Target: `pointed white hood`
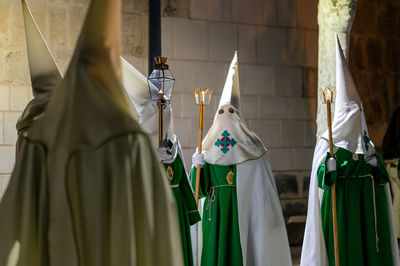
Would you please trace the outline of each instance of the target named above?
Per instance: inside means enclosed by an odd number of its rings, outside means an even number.
[[[52,74],[57,76],[62,77],[61,73],[55,61],[53,56],[44,39],[35,21],[25,0],[23,0],[22,5],[25,30],[27,44],[28,58],[30,69],[31,78],[32,80],[43,75],[48,75]]]
[[[125,59],[121,58],[122,64],[122,72],[123,84],[130,97],[139,117],[139,123],[152,138],[155,145],[158,144],[158,110],[157,103],[152,101],[149,92],[147,78],[136,69],[128,62]],[[173,120],[173,114],[171,105],[169,103],[164,110],[164,145],[167,149],[168,158],[159,158],[166,162],[171,162],[175,160],[177,153],[178,141],[174,131]]]
[[[334,118],[332,124],[333,145],[346,149],[353,153],[372,155],[376,152],[372,143],[369,139],[363,106],[362,102],[358,93],[348,66],[343,53],[338,37],[336,35],[336,93],[337,91],[335,106]],[[328,130],[322,135],[328,141]]]
[[[258,137],[247,126],[240,112],[240,93],[239,84],[238,59],[236,51],[229,69],[217,112],[216,112],[213,124],[203,141],[203,151],[205,155],[205,160],[211,164],[228,165],[237,164],[249,160],[258,158],[264,154],[266,149]]]
[[[21,1],[22,6],[26,39],[27,51],[32,87],[32,93],[34,97],[25,108],[17,123],[17,130],[19,131],[32,125],[34,119],[44,113],[48,102],[60,80],[62,80],[62,75],[33,17],[25,0]]]

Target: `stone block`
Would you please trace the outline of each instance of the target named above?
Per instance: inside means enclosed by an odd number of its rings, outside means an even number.
[[[177,118],[179,119],[174,119],[174,123],[175,131],[178,137],[181,144],[182,148],[191,148],[195,146],[197,142],[197,130],[194,130],[195,127],[192,122],[192,119],[188,118]]]
[[[8,174],[12,172],[14,166],[15,160],[15,147],[13,146],[0,146],[0,173],[3,174]]]
[[[278,6],[277,1],[279,2],[280,0],[263,0],[262,2],[261,0],[262,10],[262,15],[261,24],[266,25],[276,25],[277,23],[277,12]]]
[[[123,54],[127,54],[133,56],[142,57],[148,55],[148,20],[147,16],[136,13],[123,13],[122,18],[122,42]]]
[[[134,1],[132,0],[122,0],[122,8],[123,12],[126,11],[133,11],[134,7]]]
[[[311,97],[316,98],[318,95],[318,84],[317,69],[309,68],[302,68],[302,96],[305,97]]]
[[[4,68],[5,80],[15,84],[29,84],[30,82],[29,69],[27,61],[27,55],[25,51],[17,50],[9,50],[5,51],[3,60],[4,64]]]
[[[204,60],[208,60],[208,30],[207,23],[203,21],[196,21],[185,19],[177,18],[173,18],[172,26],[173,34],[173,55],[175,59],[185,59]]]
[[[194,63],[188,61],[172,60],[168,60],[168,63],[170,67],[170,71],[171,71],[175,78],[175,80],[174,91],[185,92],[190,92],[195,90],[192,86],[191,78],[192,72],[192,65],[194,65]]]
[[[294,169],[297,170],[310,170],[312,167],[312,162],[314,150],[313,148],[295,148],[293,154],[294,152]]]
[[[313,106],[312,104],[312,100],[303,98],[288,98],[289,105],[288,112],[288,117],[286,118],[290,119],[307,120],[312,119],[312,110]]]
[[[318,31],[312,30],[306,30],[305,33],[305,66],[314,67],[312,68],[317,68],[318,62]]]
[[[288,174],[280,173],[274,175],[275,180],[278,193],[279,197],[285,196],[289,196],[298,195],[298,186],[296,176],[292,174]]]
[[[195,103],[194,93],[181,93],[182,101],[182,108],[181,106],[182,112],[182,117],[185,118],[197,118],[198,120],[199,114],[199,108]]]
[[[65,8],[57,7],[52,7],[49,11],[49,21],[52,21],[49,25],[49,38],[48,40],[50,47],[58,49],[65,49],[67,45],[67,35],[66,37],[67,29],[67,13]]]
[[[172,38],[172,19],[168,17],[162,17],[161,25],[162,49],[162,55],[168,57],[172,57],[172,47],[173,43]]]
[[[267,148],[272,147],[280,147],[281,124],[279,121],[275,121],[255,120],[249,120],[248,124],[250,129],[256,133],[256,134],[261,140]]]
[[[190,16],[190,8],[191,2],[187,0],[163,0],[162,3],[162,16],[174,17],[189,18]]]
[[[70,60],[72,56],[72,51],[67,51],[55,50],[53,53],[53,55],[60,69],[61,73],[66,73],[67,69],[69,65]]]
[[[259,110],[260,106],[259,101],[259,97],[255,97],[257,96],[249,97],[245,96],[240,98],[240,102],[241,110],[243,117],[247,119],[258,119],[259,117]]]
[[[232,5],[233,21],[242,23],[255,24],[260,24],[261,20],[262,13],[261,10],[261,0],[248,0],[244,1],[240,0],[232,0]]]
[[[182,112],[183,107],[182,104],[182,93],[174,91],[171,98],[171,104],[173,111],[174,118],[181,118],[183,117]]]
[[[310,184],[310,176],[305,176],[304,178],[303,176],[302,193],[304,195],[308,195]]]
[[[260,119],[270,119],[275,120],[282,119],[286,119],[287,115],[288,106],[288,102],[287,98],[279,97],[261,97],[260,100]]]
[[[232,7],[233,5],[232,0],[223,0],[223,15],[224,21],[232,21]]]
[[[272,65],[281,65],[287,63],[287,30],[283,28],[269,27],[257,27],[257,63]]]
[[[75,48],[78,37],[82,27],[86,12],[86,8],[78,7],[70,7],[69,10],[69,24],[68,31],[69,29],[68,42],[68,47],[71,51]]]
[[[280,96],[300,97],[302,93],[302,72],[301,68],[297,67],[279,67],[274,69],[275,91],[275,95]]]
[[[318,9],[318,2],[314,0],[297,0],[296,24],[297,28],[316,29],[314,30],[318,29],[317,19]]]
[[[10,110],[13,111],[23,111],[28,103],[29,101],[29,90],[32,88],[29,86],[12,86],[10,89]]]
[[[211,127],[211,125],[216,113],[220,98],[219,94],[218,96],[214,95],[212,97],[209,105],[205,107],[204,112],[204,117],[207,121],[207,119],[211,121],[210,125]],[[199,114],[199,106],[197,106],[198,110],[197,114],[198,112]],[[206,127],[206,122],[204,125],[204,130]],[[194,117],[198,118],[200,116],[198,115]]]
[[[17,136],[16,123],[21,114],[21,112],[5,112],[4,115],[4,143],[8,145],[14,145],[16,144]]]
[[[218,21],[223,19],[224,5],[224,1],[222,0],[190,0],[190,17],[196,19],[209,20]]]
[[[288,64],[298,66],[304,65],[305,57],[305,35],[303,30],[299,29],[289,29],[288,32],[288,51],[287,49],[288,57]]]
[[[272,171],[289,171],[293,169],[293,154],[291,149],[273,148],[268,148],[267,146],[268,151],[267,152],[269,160],[270,160]]]
[[[192,164],[192,156],[194,153],[196,149],[194,148],[183,148],[184,159],[187,171],[190,171]]]
[[[235,50],[237,50],[237,28],[235,24],[227,23],[223,23],[209,22],[209,59],[212,61],[222,61],[229,62],[232,60]]]
[[[305,133],[304,126],[304,122],[298,121],[283,121],[282,124],[281,143],[282,147],[303,147],[304,145]]]
[[[305,122],[305,136],[304,143],[306,147],[315,147],[316,143],[316,125],[313,120],[311,123],[311,121],[309,122]]]
[[[296,0],[279,0],[277,1],[278,13],[278,25],[281,26],[295,27],[296,25]]]
[[[266,66],[256,65],[244,65],[245,84],[244,89],[241,94],[246,95],[269,96],[273,96],[274,94],[275,88],[274,69],[270,67]]]
[[[192,93],[194,89],[198,87],[203,88],[208,88],[212,89],[214,94],[221,94],[223,87],[225,83],[226,77],[228,71],[229,65],[228,63],[215,63],[199,62],[192,65],[192,83],[190,91]]]
[[[0,22],[1,20],[0,27],[0,40],[3,45],[4,42],[4,44],[8,42],[9,38],[9,30],[10,12],[11,8],[10,7],[10,3],[5,3],[1,2],[0,5]]]
[[[4,144],[4,113],[2,112],[0,112],[0,144]]]
[[[0,110],[3,111],[8,111],[9,109],[9,88],[8,86],[0,85]]]
[[[150,0],[133,0],[133,3],[134,11],[144,13],[148,13],[149,1]]]
[[[8,34],[9,32],[10,36],[10,40],[12,45],[19,47],[23,47],[25,40],[24,25],[22,15],[22,6],[19,1],[9,1],[11,9],[10,13]]]
[[[242,24],[238,25],[238,49],[239,63],[255,63],[256,61],[256,48],[257,30],[256,26],[248,25],[240,25]]]

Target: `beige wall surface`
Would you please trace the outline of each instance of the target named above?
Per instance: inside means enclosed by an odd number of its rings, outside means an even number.
[[[225,79],[229,64],[235,50],[239,52],[239,77],[241,85],[242,112],[250,128],[255,131],[267,147],[273,170],[277,179],[283,177],[282,189],[287,196],[302,196],[311,165],[313,149],[315,142],[315,125],[318,45],[317,18],[317,0],[164,0],[162,26],[163,54],[168,57],[171,70],[177,79],[172,101],[174,112],[176,132],[183,146],[187,166],[190,167],[191,156],[197,144],[198,108],[194,103],[193,90],[197,87],[209,87],[215,92],[211,104],[206,110],[205,133],[211,125]],[[14,162],[14,152],[16,137],[15,123],[31,96],[30,82],[20,1],[0,0],[0,196],[6,187]],[[81,26],[89,0],[29,0],[31,9],[62,71],[65,72]],[[148,46],[147,19],[148,5],[146,0],[123,0],[123,52],[125,57],[146,76]],[[289,183],[293,181],[297,183],[294,191]]]

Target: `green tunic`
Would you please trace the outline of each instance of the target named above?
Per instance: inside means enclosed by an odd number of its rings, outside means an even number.
[[[321,207],[323,231],[329,260],[329,265],[335,265],[331,199],[331,185],[336,182],[337,213],[338,223],[339,258],[341,266],[366,266],[393,265],[392,260],[390,227],[387,206],[387,202],[384,185],[388,182],[388,177],[381,158],[378,154],[378,167],[373,167],[364,162],[364,155],[358,155],[358,159],[350,152],[344,149],[340,148],[335,154],[337,162],[337,170],[328,174],[325,170],[325,162],[318,168],[318,183],[319,187],[325,190],[323,196]]]
[[[193,266],[193,256],[192,251],[190,230],[190,226],[196,223],[201,220],[197,207],[193,193],[192,189],[188,181],[184,166],[181,159],[179,155],[175,158],[175,161],[170,164],[164,164],[167,174],[177,205],[182,244],[184,261],[186,266]]]
[[[203,231],[203,244],[201,258],[201,266],[211,266],[215,265],[222,266],[239,266],[243,265],[242,253],[240,241],[237,198],[236,184],[236,166],[223,166],[210,164],[205,162],[202,171],[200,186],[200,194],[207,197],[204,204],[204,208],[202,225]],[[194,166],[191,173],[192,179],[192,184],[195,184],[196,176],[196,169]]]

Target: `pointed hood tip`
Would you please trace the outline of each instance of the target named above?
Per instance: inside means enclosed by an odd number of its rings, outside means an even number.
[[[238,54],[235,50],[234,55],[229,68],[225,84],[223,89],[218,108],[219,110],[223,105],[230,104],[232,105],[236,108],[240,110],[240,92],[239,79],[238,58]]]
[[[57,79],[62,79],[62,74],[39,28],[34,18],[26,1],[25,0],[21,0],[23,15],[27,49],[28,55],[28,59],[30,70],[31,78],[32,82],[37,77],[48,75],[55,75]]]

